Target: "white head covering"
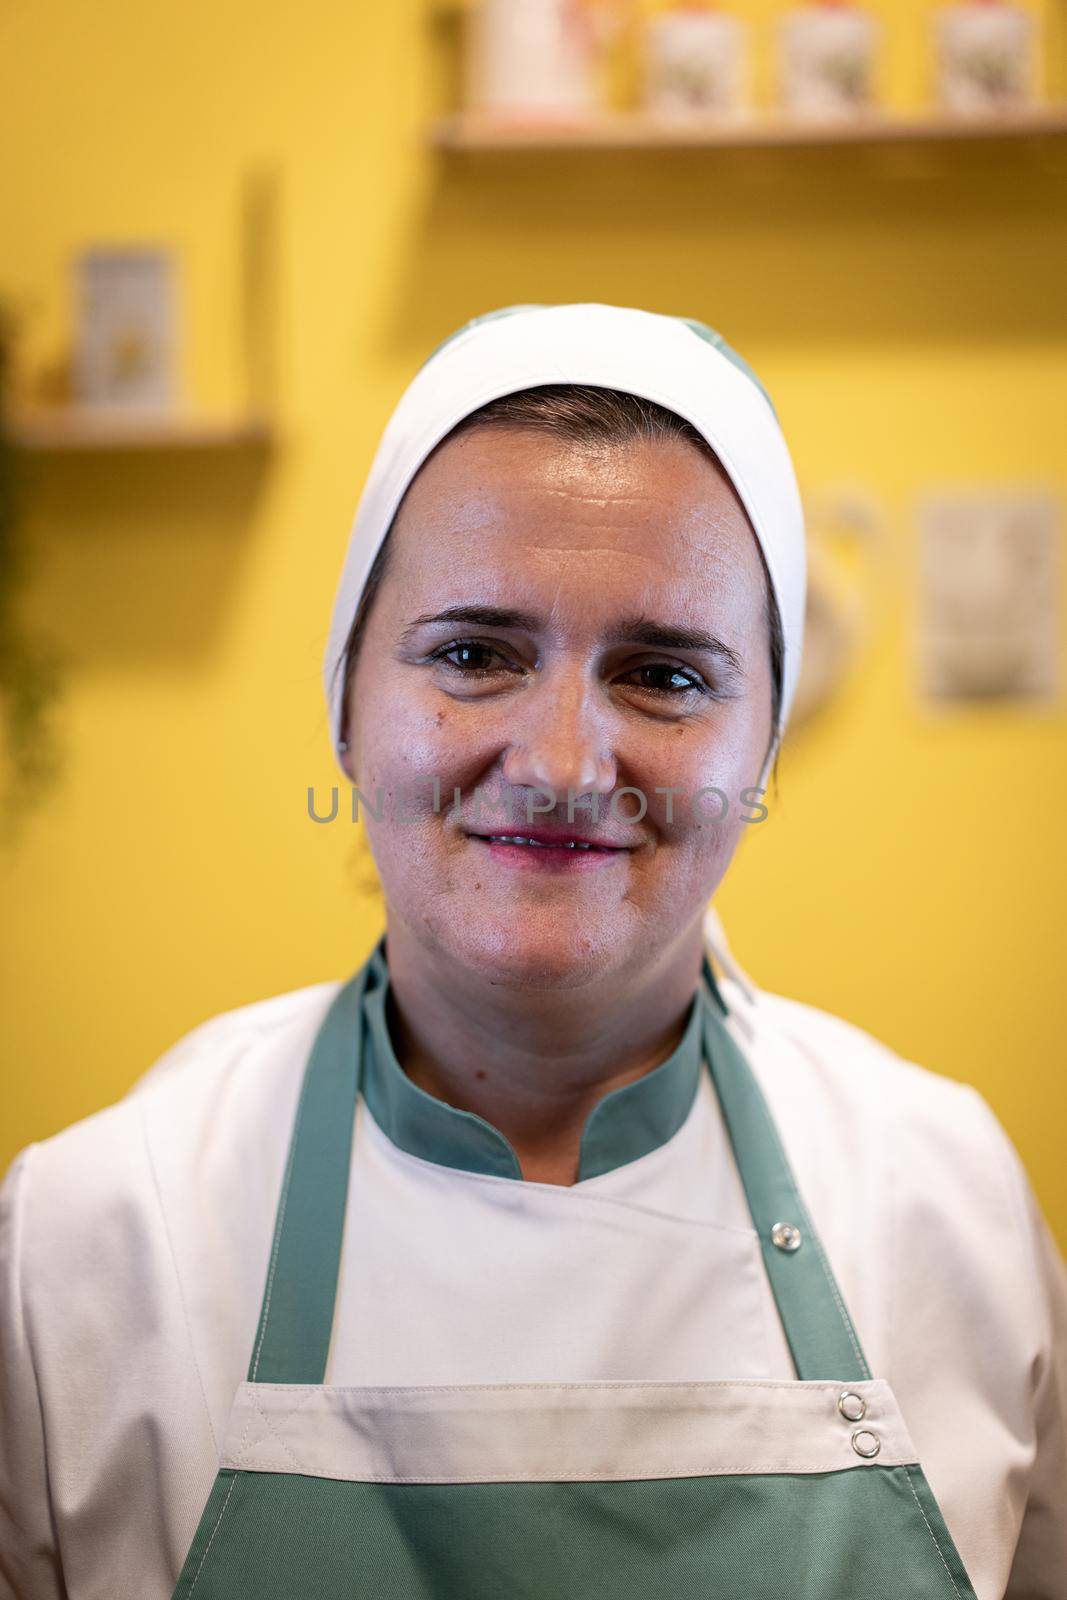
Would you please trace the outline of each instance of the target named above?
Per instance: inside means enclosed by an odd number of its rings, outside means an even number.
[[[783,622],[784,660],[780,729],[785,727],[800,668],[805,600],[806,568],[803,512],[791,459],[769,396],[746,364],[712,329],[694,320],[599,303],[518,305],[485,314],[462,327],[431,354],[402,395],[383,433],[355,514],[335,603],[324,665],[332,738],[339,755],[345,645],[368,574],[407,487],[430,452],[459,422],[489,401],[531,387],[567,383],[615,389],[660,403],[692,424],[712,448],[745,507],[764,556]],[[762,786],[774,756],[771,751],[760,778]]]

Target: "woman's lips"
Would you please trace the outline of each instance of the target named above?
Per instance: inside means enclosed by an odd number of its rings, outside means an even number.
[[[485,849],[494,860],[510,867],[527,870],[582,871],[601,869],[614,863],[631,853],[631,847],[584,839],[576,835],[550,835],[534,832],[493,835],[467,834],[477,846]]]

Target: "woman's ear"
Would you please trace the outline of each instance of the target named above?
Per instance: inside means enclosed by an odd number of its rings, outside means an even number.
[[[354,763],[355,757],[351,739],[346,736],[338,740],[337,747],[338,756],[343,769],[354,786],[358,783]],[[349,727],[346,731],[346,735],[352,731]]]

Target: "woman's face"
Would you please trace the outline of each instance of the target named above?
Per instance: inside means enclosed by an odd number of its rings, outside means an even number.
[[[421,945],[495,982],[556,988],[635,974],[695,945],[701,920],[758,800],[742,792],[757,782],[771,733],[771,690],[764,573],[754,535],[731,485],[711,460],[681,439],[581,446],[534,430],[474,428],[443,445],[412,481],[393,528],[389,565],[367,621],[349,694],[348,761],[386,898],[390,932],[399,920]]]

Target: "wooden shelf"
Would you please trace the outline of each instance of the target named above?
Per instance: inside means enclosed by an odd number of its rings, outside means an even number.
[[[266,418],[251,415],[219,416],[180,412],[155,416],[117,411],[111,414],[76,406],[16,410],[5,428],[13,444],[29,451],[96,451],[152,449],[210,449],[268,445],[273,439],[273,427]]]
[[[13,447],[35,453],[94,453],[144,451],[218,451],[268,448],[276,442],[278,292],[279,168],[270,162],[251,167],[242,174],[239,213],[239,385],[227,410],[202,410],[191,401],[153,412],[126,407],[90,406],[72,399],[46,399],[40,387],[37,400],[16,401],[0,422],[4,437]]]
[[[908,115],[870,112],[851,120],[803,120],[767,115],[719,122],[700,116],[659,117],[640,112],[618,112],[582,118],[502,117],[485,113],[462,112],[442,119],[431,128],[431,142],[441,150],[476,152],[734,148],[866,145],[1059,137],[1067,136],[1067,103],[1007,111],[996,116],[966,116],[935,112]]]

